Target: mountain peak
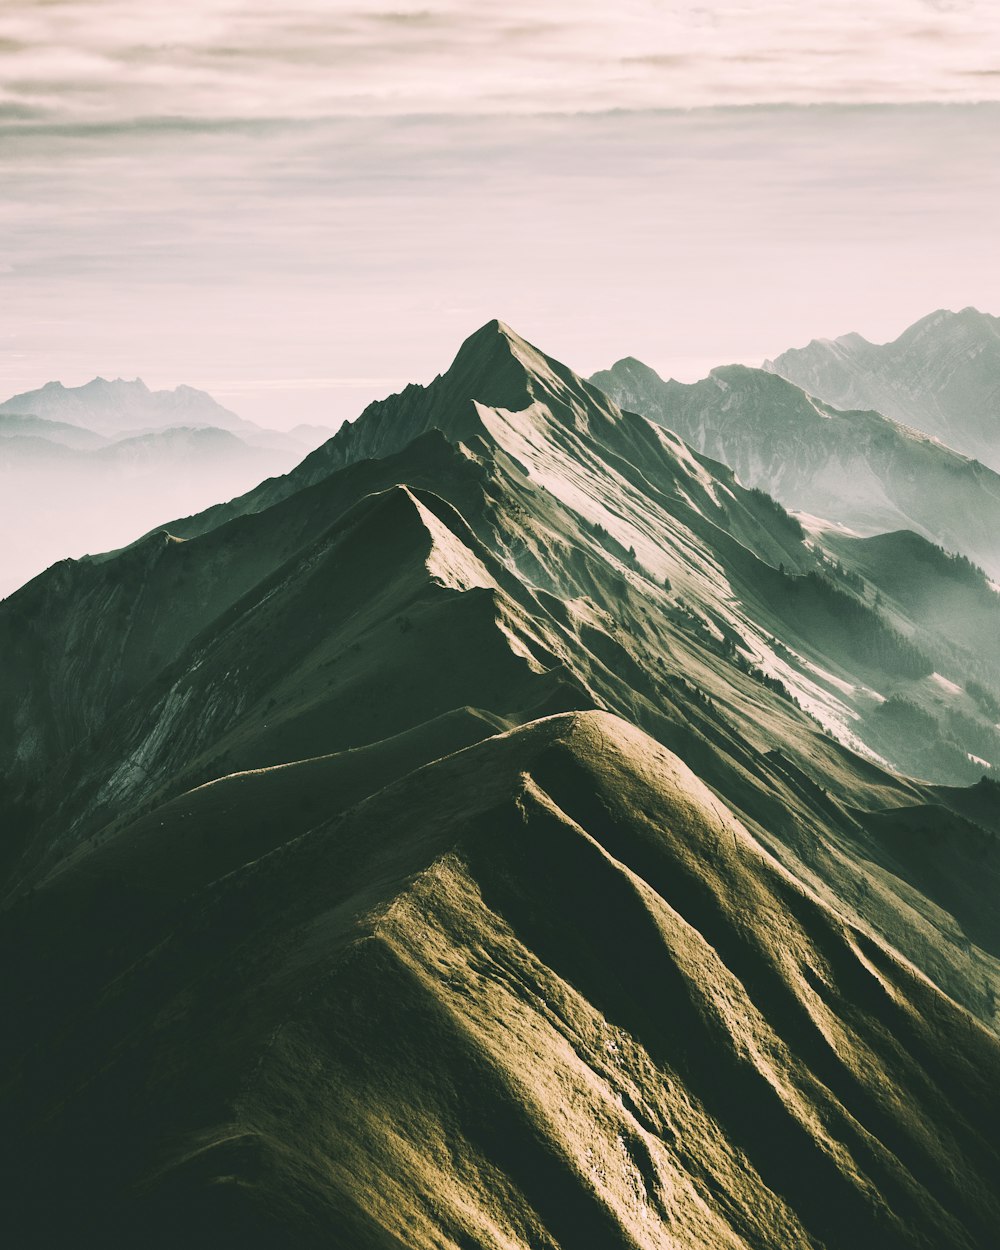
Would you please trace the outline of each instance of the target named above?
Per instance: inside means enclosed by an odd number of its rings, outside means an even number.
[[[518,411],[532,403],[531,378],[552,371],[548,359],[502,321],[493,319],[478,329],[463,342],[445,377],[450,387],[460,391],[464,397],[492,407]]]
[[[920,319],[904,331],[895,342],[902,345],[922,340],[926,336],[935,337],[943,332],[948,335],[971,335],[977,337],[996,337],[1000,326],[998,319],[969,305],[956,312],[949,309],[939,309]]]
[[[481,360],[507,357],[521,349],[531,350],[529,345],[506,323],[495,317],[477,329],[464,340],[459,349],[455,359],[456,363],[463,358],[475,358]]]

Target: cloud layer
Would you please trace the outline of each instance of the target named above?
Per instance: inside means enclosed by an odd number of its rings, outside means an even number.
[[[217,126],[180,123],[113,128],[10,128],[0,133],[0,393],[23,391],[54,377],[77,384],[96,374],[142,376],[153,386],[185,382],[218,391],[237,412],[277,423],[354,417],[367,400],[444,368],[462,337],[496,315],[551,352],[588,373],[627,353],[690,379],[731,358],[758,362],[812,336],[856,330],[885,339],[934,307],[977,304],[994,313],[1000,282],[1000,104],[735,109],[533,117],[375,118]]]
[[[234,4],[231,0],[171,0],[170,4],[138,4],[133,0],[6,0],[0,9],[0,116],[68,123],[109,122],[156,116],[251,119],[365,115],[567,112],[771,103],[961,101],[1000,99],[1000,7],[992,0],[837,0],[818,6],[795,0],[620,0],[551,0],[484,5],[475,0],[356,0],[332,5],[326,0]]]

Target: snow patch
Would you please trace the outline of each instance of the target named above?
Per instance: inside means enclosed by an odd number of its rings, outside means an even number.
[[[934,682],[938,687],[950,695],[955,696],[961,696],[963,693],[961,687],[946,678],[938,672],[933,672],[931,676],[930,680]]]

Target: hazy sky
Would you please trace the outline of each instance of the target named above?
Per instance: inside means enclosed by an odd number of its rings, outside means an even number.
[[[279,3],[3,0],[0,15],[0,391],[5,395],[56,378],[75,384],[97,374],[206,386],[242,414],[277,424],[355,416],[366,400],[446,367],[461,338],[494,315],[585,373],[628,353],[684,378],[734,358],[754,362],[813,337],[854,329],[883,340],[932,308],[971,304],[1000,313],[1000,103],[1000,5],[972,0],[873,0],[863,3],[592,3]]]

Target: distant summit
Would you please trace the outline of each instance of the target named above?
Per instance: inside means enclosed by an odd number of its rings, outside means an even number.
[[[225,408],[206,392],[187,386],[179,386],[173,390],[151,391],[140,378],[131,380],[96,378],[78,387],[67,387],[57,381],[50,382],[36,390],[16,395],[0,405],[0,413],[28,415],[79,426],[110,435],[153,428],[185,426],[211,426],[237,433],[250,424]]]
[[[82,428],[112,439],[177,428],[213,428],[234,434],[251,447],[302,454],[328,438],[332,432],[322,427],[301,425],[288,432],[266,428],[239,416],[223,406],[208,392],[186,385],[179,385],[172,390],[151,391],[141,378],[132,379],[97,377],[79,387],[67,387],[59,381],[52,381],[35,390],[16,395],[0,404],[0,416],[32,417]]]
[[[1000,319],[968,306],[958,312],[940,309],[917,321],[892,342],[878,345],[853,332],[832,340],[813,340],[804,348],[787,351],[763,367],[786,378],[817,397],[840,408],[873,409],[939,438],[958,450],[1000,470]]]

